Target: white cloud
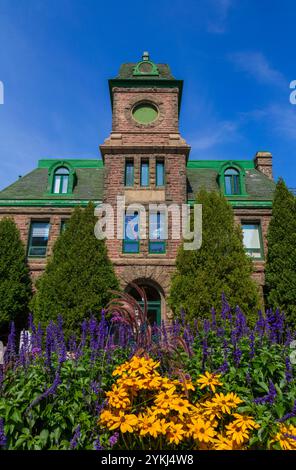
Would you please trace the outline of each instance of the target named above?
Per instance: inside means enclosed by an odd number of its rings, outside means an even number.
[[[188,141],[191,146],[193,151],[210,150],[225,143],[240,140],[240,136],[238,130],[239,126],[239,122],[226,121],[222,121],[213,123],[205,128],[200,128],[198,132],[188,138]]]
[[[211,0],[209,1],[211,8],[210,20],[208,20],[207,27],[208,32],[216,34],[221,34],[225,33],[227,26],[227,21],[229,14],[230,10],[233,6],[234,2],[233,0]]]
[[[271,66],[266,57],[260,52],[243,51],[235,53],[229,55],[229,59],[240,69],[245,72],[249,75],[254,78],[260,83],[269,85],[273,85],[282,88],[287,88],[288,90],[288,85],[287,81],[282,73]]]

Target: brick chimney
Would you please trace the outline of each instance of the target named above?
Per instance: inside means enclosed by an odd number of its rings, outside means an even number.
[[[255,166],[256,169],[268,177],[268,178],[273,180],[272,167],[272,155],[270,152],[262,151],[258,151],[255,156],[254,158]]]

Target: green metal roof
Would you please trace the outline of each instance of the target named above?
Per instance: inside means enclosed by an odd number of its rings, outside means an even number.
[[[179,88],[179,94],[178,101],[179,105],[179,113],[180,111],[183,86],[183,80],[176,80],[172,74],[170,68],[167,64],[159,64],[149,61],[158,72],[157,74],[148,74],[150,73],[136,74],[135,71],[136,67],[145,62],[145,59],[136,63],[125,63],[121,65],[119,72],[116,78],[109,80],[109,88],[111,103],[113,107],[113,96],[112,89],[115,87],[123,87],[128,88],[139,87],[143,88],[154,87]]]
[[[169,65],[165,64],[155,64],[158,70],[159,74],[157,75],[144,75],[146,74],[134,76],[134,70],[138,63],[125,63],[121,65],[118,76],[115,78],[123,80],[127,79],[140,80],[147,79],[148,76],[152,80],[175,80],[175,79],[171,72]]]
[[[241,205],[247,205],[251,201],[256,201],[260,202],[267,201],[271,202],[273,199],[273,195],[275,188],[275,183],[262,173],[255,169],[255,165],[253,160],[231,160],[230,164],[234,164],[245,170],[245,175],[246,195],[242,196],[231,196],[229,199],[234,202],[232,203],[246,201],[246,203]],[[219,187],[218,176],[221,169],[227,162],[227,160],[199,160],[197,161],[189,160],[187,166],[187,191],[189,200],[193,200],[196,194],[201,188],[205,188],[210,191],[218,191]]]
[[[48,201],[54,204],[61,205],[64,201],[67,206],[72,201],[76,203],[85,200],[101,201],[103,197],[104,173],[104,169],[103,162],[99,160],[51,159],[39,160],[37,168],[0,192],[0,201],[1,205],[5,205],[5,201],[10,201],[10,206],[13,200],[31,202],[32,204],[42,200],[44,204]],[[76,181],[72,194],[62,194],[58,195],[48,194],[48,184],[49,168],[58,163],[69,163],[75,169]]]
[[[62,159],[45,159],[39,161],[36,169],[21,178],[11,185],[0,192],[0,206],[10,206],[15,205],[26,206],[68,206],[87,203],[87,201],[102,201],[104,184],[104,168],[102,160]],[[271,207],[275,183],[254,168],[254,160],[236,160],[231,162],[241,167],[245,172],[246,195],[229,197],[231,204],[238,207],[258,206],[263,207]],[[187,192],[189,201],[193,201],[197,192],[202,188],[212,191],[219,191],[218,177],[220,170],[228,162],[225,160],[189,160],[187,167]],[[76,182],[72,193],[65,195],[54,195],[48,193],[49,170],[52,166],[63,162],[75,168]]]

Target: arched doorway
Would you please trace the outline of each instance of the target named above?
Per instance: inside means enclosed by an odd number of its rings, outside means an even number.
[[[151,325],[155,324],[160,325],[161,323],[161,295],[159,289],[151,282],[143,280],[144,281],[134,281],[138,286],[145,291],[147,297],[148,307],[148,319]],[[143,300],[137,290],[132,286],[128,285],[126,288],[126,292],[131,295],[134,299],[138,301],[141,306],[143,306]]]

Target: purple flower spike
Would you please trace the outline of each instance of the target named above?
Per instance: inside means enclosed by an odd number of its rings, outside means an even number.
[[[119,433],[117,432],[115,432],[109,439],[109,443],[111,448],[114,447],[114,446],[117,442],[119,437]]]
[[[76,428],[74,432],[73,436],[70,442],[70,449],[73,450],[77,448],[79,441],[79,440],[81,436],[81,428],[80,423]]]
[[[259,404],[268,404],[272,405],[276,399],[277,393],[276,389],[272,381],[270,379],[269,386],[269,390],[268,394],[262,397],[258,398],[254,400],[254,403]]]
[[[4,432],[4,421],[1,417],[0,420],[0,447],[2,447],[6,446],[7,440],[7,439]]]

